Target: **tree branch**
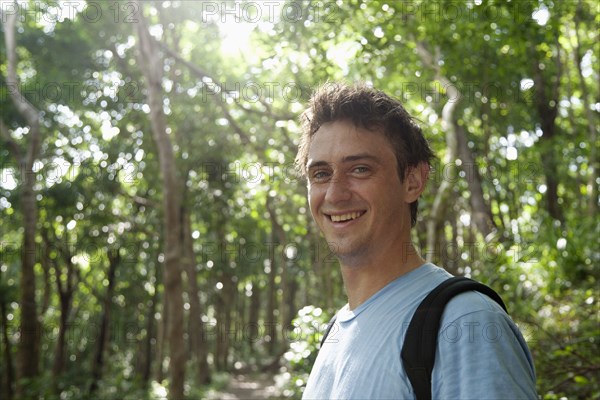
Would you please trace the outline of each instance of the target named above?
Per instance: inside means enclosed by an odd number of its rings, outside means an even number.
[[[196,65],[186,60],[170,48],[165,43],[158,42],[158,44],[167,54],[186,66],[189,70],[201,80],[210,79],[218,88],[220,92],[224,92],[224,85],[216,79],[211,76],[205,71]],[[235,133],[239,135],[244,145],[251,145],[252,143],[249,136],[243,131],[231,114],[226,104],[220,96],[215,96],[218,104],[227,120],[232,127]]]

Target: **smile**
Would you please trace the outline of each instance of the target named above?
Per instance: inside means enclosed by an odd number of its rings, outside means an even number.
[[[332,222],[344,222],[354,220],[358,218],[363,215],[366,211],[352,211],[354,212],[343,213],[345,214],[330,215],[326,214]]]

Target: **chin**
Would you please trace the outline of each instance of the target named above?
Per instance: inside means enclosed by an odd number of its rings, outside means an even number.
[[[364,264],[365,259],[368,259],[368,252],[362,247],[356,246],[340,245],[335,242],[328,242],[329,248],[332,254],[336,256],[339,259],[340,263],[346,266],[359,265]]]

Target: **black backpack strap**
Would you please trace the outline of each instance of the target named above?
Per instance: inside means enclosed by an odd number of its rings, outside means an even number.
[[[483,284],[464,277],[452,277],[443,282],[430,292],[420,304],[414,314],[407,330],[401,354],[403,364],[416,396],[418,400],[431,400],[431,379],[437,345],[437,338],[443,312],[446,305],[454,296],[467,291],[478,291],[488,296],[499,304],[506,312],[506,307],[500,297],[494,290]]]
[[[323,337],[321,340],[319,349],[320,348],[322,348],[324,343],[332,328],[336,320],[336,318],[337,314],[334,314],[334,315],[328,323],[326,327],[326,329]]]

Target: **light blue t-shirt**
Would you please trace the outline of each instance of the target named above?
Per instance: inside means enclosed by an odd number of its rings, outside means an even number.
[[[338,312],[336,321],[317,357],[303,395],[303,400],[348,399],[415,399],[414,394],[400,357],[405,332],[418,305],[431,290],[452,275],[433,264],[425,264],[391,282],[354,310],[349,310],[348,304]],[[448,303],[443,314],[432,378],[432,399],[537,399],[533,361],[526,344],[515,324],[496,302],[477,292],[466,292],[455,297]]]

